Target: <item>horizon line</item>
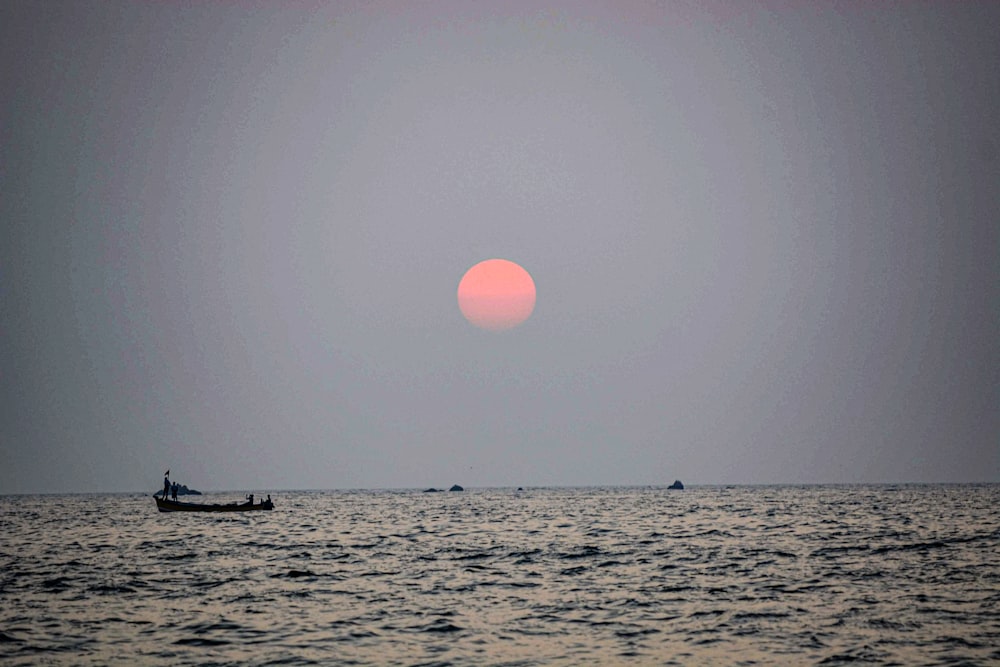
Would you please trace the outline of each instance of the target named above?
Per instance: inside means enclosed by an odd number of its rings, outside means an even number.
[[[255,487],[251,490],[257,494],[261,488],[266,492],[314,493],[331,492],[416,492],[423,493],[431,489],[446,493],[459,493],[477,490],[498,490],[587,489],[656,489],[669,490],[670,483],[657,484],[576,484],[530,485],[463,486],[463,491],[452,492],[445,488],[423,486],[415,487],[336,487],[288,488]],[[748,482],[684,483],[684,490],[699,488],[763,487],[802,487],[925,486],[1000,485],[1000,480],[990,480],[966,481],[875,481],[837,482]],[[0,497],[60,495],[138,495],[152,497],[162,489],[156,491],[134,490],[47,491],[0,492]],[[195,489],[201,494],[250,493],[250,486],[242,489],[212,489],[205,491]]]

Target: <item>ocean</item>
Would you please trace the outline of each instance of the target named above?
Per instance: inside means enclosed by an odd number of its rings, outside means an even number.
[[[1000,665],[1000,485],[988,485],[918,485],[693,487],[679,492],[651,487],[475,489],[462,492],[378,491],[274,492],[275,511],[238,514],[159,514],[149,494],[0,496],[0,665]],[[192,500],[221,502],[242,499],[242,493],[208,495]]]

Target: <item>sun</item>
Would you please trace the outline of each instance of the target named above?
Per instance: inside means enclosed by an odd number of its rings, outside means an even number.
[[[535,284],[530,274],[518,264],[504,259],[495,259],[482,261],[468,269],[459,283],[457,293],[458,305],[464,317],[472,324],[485,330],[500,331],[514,328],[528,319],[533,312],[536,300]]]

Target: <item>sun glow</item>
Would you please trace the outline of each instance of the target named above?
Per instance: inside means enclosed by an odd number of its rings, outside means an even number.
[[[533,312],[536,300],[536,291],[534,281],[528,272],[518,264],[504,259],[489,259],[475,265],[466,272],[459,284],[457,294],[459,308],[466,319],[475,326],[492,331],[499,331],[513,328],[527,320]]]

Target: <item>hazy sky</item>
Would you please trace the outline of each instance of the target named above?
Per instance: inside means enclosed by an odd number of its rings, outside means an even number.
[[[929,481],[1000,481],[1000,39],[1000,2],[571,2],[213,3],[15,0],[0,3],[0,217],[0,493],[157,489],[167,467],[178,481],[203,489],[388,488],[620,484]],[[522,327],[499,333],[472,328],[456,306],[457,283],[471,265],[494,256],[518,262],[532,274],[538,290],[534,314]]]

